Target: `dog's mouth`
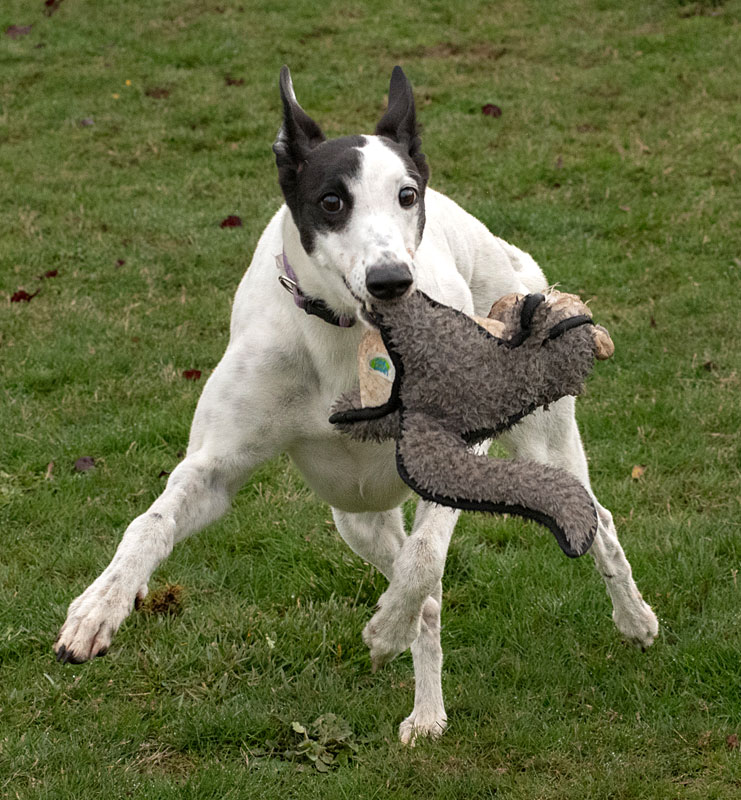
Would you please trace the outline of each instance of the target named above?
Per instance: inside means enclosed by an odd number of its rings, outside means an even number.
[[[377,329],[379,326],[376,314],[370,302],[358,296],[351,288],[347,280],[343,276],[343,281],[347,290],[358,305],[357,313],[359,318],[364,322],[370,326]]]
[[[386,300],[377,299],[372,302],[357,295],[352,289],[347,280],[343,276],[343,281],[349,293],[358,305],[357,314],[360,319],[370,326],[377,329],[380,327],[380,319],[383,315],[383,308],[401,301],[408,297],[410,293],[414,291],[414,286],[402,296]]]

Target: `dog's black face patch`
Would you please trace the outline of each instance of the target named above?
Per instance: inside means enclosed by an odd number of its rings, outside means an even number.
[[[365,138],[361,136],[347,136],[321,143],[308,153],[305,160],[295,168],[279,168],[279,182],[292,217],[299,231],[302,245],[308,254],[314,250],[317,233],[342,230],[349,221],[353,206],[353,198],[348,188],[349,182],[360,173],[362,158],[359,149],[365,145]],[[328,196],[335,196],[339,201],[339,209],[334,211],[335,202],[321,203]]]

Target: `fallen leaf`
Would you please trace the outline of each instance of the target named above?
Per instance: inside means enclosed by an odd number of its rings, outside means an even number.
[[[196,369],[190,369],[182,371],[182,377],[187,380],[196,381],[200,379],[202,374],[200,370]]]
[[[157,99],[164,99],[168,98],[170,94],[170,90],[163,87],[150,87],[145,90],[145,95],[152,98]]]
[[[93,119],[91,118],[82,118],[79,123],[81,127],[87,127],[92,126],[95,124]]]
[[[32,29],[32,25],[25,26],[11,25],[5,30],[5,34],[12,39],[16,40],[30,33]]]
[[[230,215],[220,222],[220,228],[235,227],[242,227],[242,221],[240,217],[236,215]]]
[[[735,750],[739,749],[739,739],[738,735],[734,733],[727,736],[726,741],[727,746],[729,750]]]
[[[56,12],[60,7],[63,0],[45,0],[45,15],[50,16]]]
[[[488,103],[483,105],[481,110],[484,115],[494,117],[496,118],[502,116],[502,109],[498,106],[494,104]]]
[[[93,457],[88,456],[84,456],[77,459],[74,463],[74,467],[75,471],[80,472],[85,472],[95,468],[95,461]]]
[[[54,461],[50,461],[47,467],[47,468],[45,476],[45,480],[51,480],[53,477]]]
[[[562,156],[558,155],[555,165],[555,168],[559,169],[563,168],[563,161]]]
[[[618,207],[620,208],[619,209],[627,213],[631,211],[631,207],[626,205],[622,205]]]
[[[40,289],[31,294],[22,289],[20,289],[11,296],[10,302],[28,302],[39,293]]]
[[[634,465],[631,472],[631,477],[633,480],[637,480],[641,478],[644,474],[646,469],[646,465]]]
[[[655,319],[653,315],[651,315],[649,324],[651,328],[656,328],[657,326],[656,320]]]
[[[115,266],[118,268],[122,267],[127,262],[123,259],[119,259],[121,258],[117,259]]]
[[[225,84],[228,86],[241,86],[245,84],[245,79],[241,78],[237,78],[227,75],[225,78]]]
[[[52,270],[48,270],[43,274],[38,276],[38,280],[40,280],[57,277],[58,276],[58,272],[57,268]]]
[[[702,365],[705,370],[709,372],[714,370],[718,366],[712,360],[708,360]]]

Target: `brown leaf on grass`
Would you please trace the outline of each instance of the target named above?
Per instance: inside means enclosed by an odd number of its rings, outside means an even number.
[[[631,478],[634,480],[639,480],[644,474],[646,469],[646,465],[634,465],[631,471]]]
[[[173,584],[167,583],[164,587],[152,591],[141,601],[138,597],[135,603],[135,609],[146,614],[161,614],[177,615],[182,610],[185,591],[183,586],[179,584]]]
[[[118,268],[122,267],[126,262],[124,259],[118,258],[115,265],[117,269]]]
[[[74,463],[74,470],[78,472],[85,472],[95,468],[95,461],[93,457],[88,456],[84,456],[77,459]]]
[[[84,118],[80,120],[79,125],[82,127],[86,127],[93,126],[95,123],[93,119],[91,118]]]
[[[30,33],[32,29],[32,25],[25,26],[11,25],[5,30],[5,34],[12,39],[16,40]]]
[[[717,365],[712,360],[708,360],[702,365],[704,370],[710,372],[716,369]]]
[[[145,95],[152,98],[157,99],[164,99],[168,98],[170,94],[170,90],[163,87],[150,87],[145,90]]]
[[[39,294],[40,289],[31,294],[23,289],[19,289],[10,297],[10,302],[29,302],[34,297]]]
[[[225,84],[228,86],[243,86],[246,80],[242,78],[236,78],[226,74],[225,79]]]
[[[182,377],[187,380],[196,381],[200,379],[202,374],[200,370],[196,369],[190,369],[182,371]]]
[[[63,0],[45,0],[45,15],[50,16],[56,12],[60,7]]]
[[[727,736],[726,741],[727,746],[729,750],[735,750],[739,749],[740,744],[739,743],[739,739],[738,735],[734,733]]]
[[[483,105],[481,110],[484,115],[497,118],[502,116],[502,109],[498,106],[494,104],[488,103]]]
[[[240,217],[236,215],[230,215],[221,221],[220,226],[221,228],[236,227],[242,227],[242,221]]]
[[[53,472],[54,466],[55,466],[54,461],[50,461],[47,467],[47,468],[44,479],[47,480],[52,480],[53,476]]]
[[[38,276],[38,280],[53,278],[58,276],[58,272],[57,268],[52,270],[48,270],[43,274]]]

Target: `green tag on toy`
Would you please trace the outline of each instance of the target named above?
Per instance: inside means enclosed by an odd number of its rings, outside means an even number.
[[[372,371],[380,375],[387,380],[393,382],[395,372],[394,367],[388,356],[377,353],[372,353],[369,357],[368,364],[371,370]]]

